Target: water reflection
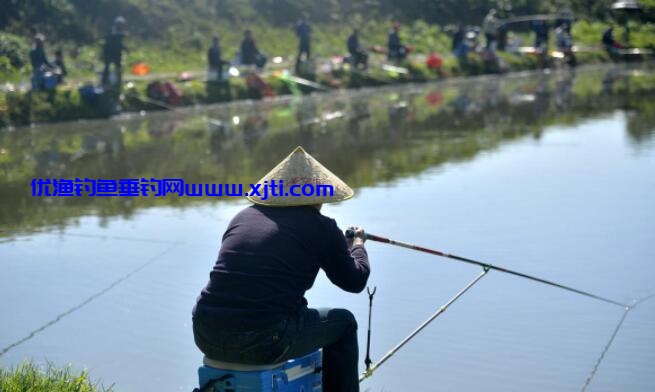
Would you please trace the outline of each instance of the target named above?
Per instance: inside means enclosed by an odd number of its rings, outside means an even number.
[[[576,122],[618,109],[628,111],[628,137],[637,145],[652,141],[655,129],[655,75],[642,68],[606,68],[594,70],[531,74],[526,76],[490,77],[428,85],[372,89],[323,95],[287,98],[276,101],[248,102],[144,115],[131,115],[112,120],[58,124],[0,131],[0,221],[4,230],[23,230],[55,225],[66,225],[69,219],[91,213],[103,216],[128,215],[143,207],[166,204],[182,206],[205,198],[35,198],[30,195],[31,178],[182,178],[189,182],[250,183],[258,178],[296,145],[302,145],[355,188],[414,174],[445,162],[472,158],[481,151],[495,148],[504,142],[527,135],[539,138],[545,126]]]

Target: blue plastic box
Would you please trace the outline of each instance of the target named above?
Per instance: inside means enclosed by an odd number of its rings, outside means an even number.
[[[57,76],[49,72],[44,73],[43,81],[43,85],[45,89],[50,90],[55,89],[58,83],[58,81]]]
[[[214,389],[208,389],[213,392],[322,392],[322,356],[321,351],[316,351],[303,357],[290,360],[283,364],[273,368],[263,370],[249,371],[222,369],[204,365],[198,369],[199,383],[201,389],[210,382],[217,380],[214,384]]]

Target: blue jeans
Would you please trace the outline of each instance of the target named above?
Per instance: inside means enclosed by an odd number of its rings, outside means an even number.
[[[212,321],[193,319],[194,340],[202,352],[210,358],[222,361],[259,365],[281,362],[310,353],[319,348],[323,347],[323,392],[359,392],[358,369],[357,364],[358,358],[357,323],[352,313],[344,309],[311,309],[303,306],[297,314],[268,327],[252,331],[234,330],[225,330],[212,325]]]

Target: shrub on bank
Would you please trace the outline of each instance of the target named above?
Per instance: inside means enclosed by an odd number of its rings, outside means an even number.
[[[0,112],[0,123],[4,121],[16,125],[25,125],[37,122],[68,121],[78,119],[107,117],[115,112],[115,100],[110,93],[105,93],[98,96],[93,103],[86,102],[77,90],[70,90],[56,89],[58,90],[46,91],[10,92],[6,94],[6,105],[4,119]]]
[[[0,31],[0,73],[9,73],[16,69],[20,69],[29,63],[28,52],[29,54],[29,46],[21,37],[6,33]]]

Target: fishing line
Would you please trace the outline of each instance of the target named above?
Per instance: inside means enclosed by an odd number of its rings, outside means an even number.
[[[73,313],[109,291],[121,283],[159,259],[162,256],[178,246],[178,244],[174,244],[165,249],[165,250],[154,256],[139,266],[113,282],[103,289],[92,295],[82,302],[60,314],[45,324],[29,333],[28,335],[4,348],[0,352],[0,358],[9,351],[34,337],[37,334],[57,323],[65,317]]]
[[[27,230],[23,231],[7,230],[0,229],[0,234],[8,233],[8,235],[19,236],[23,235],[46,234],[61,236],[99,239],[108,240],[114,240],[136,242],[178,245],[184,243],[179,241],[174,241],[162,240],[151,238],[138,237],[110,236],[105,235],[83,234],[66,232],[60,233],[54,231],[44,230]]]
[[[135,242],[152,243],[160,244],[179,245],[184,242],[178,241],[172,241],[153,239],[147,238],[131,237],[115,236],[95,235],[87,234],[69,233],[65,233],[64,236],[78,237],[83,238],[90,238],[108,240],[114,240]]]
[[[593,369],[582,387],[581,392],[584,392],[590,384],[598,369],[605,356],[617,335],[627,316],[629,312],[633,309],[638,305],[654,297],[655,297],[655,294],[645,297],[640,300],[636,301],[630,306],[625,308],[625,310],[619,322],[613,332],[609,340],[602,351]]]
[[[629,312],[633,308],[627,307],[624,312],[619,322],[615,328],[608,342],[604,348],[594,367],[592,371],[585,382],[581,390],[583,392],[585,391],[591,382],[597,371],[609,348],[612,344],[619,331]]]

